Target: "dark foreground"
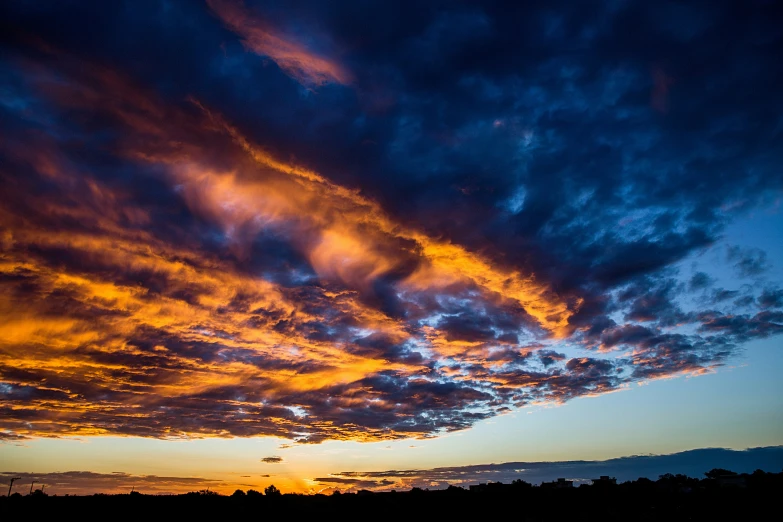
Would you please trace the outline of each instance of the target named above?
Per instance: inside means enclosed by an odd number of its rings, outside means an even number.
[[[511,484],[492,483],[469,489],[450,487],[446,490],[427,491],[416,488],[405,492],[396,492],[323,495],[269,494],[237,491],[234,495],[226,496],[204,491],[181,495],[159,496],[137,494],[78,496],[47,496],[39,491],[31,495],[0,498],[0,520],[74,520],[111,519],[128,520],[187,519],[228,521],[239,520],[417,520],[421,519],[462,520],[486,518],[520,521],[541,521],[564,520],[574,521],[753,520],[780,520],[783,515],[783,473],[757,473],[741,475],[713,474],[711,478],[700,480],[680,475],[664,475],[657,481],[641,479],[616,485],[608,482],[569,488],[555,487],[535,487],[519,480]]]

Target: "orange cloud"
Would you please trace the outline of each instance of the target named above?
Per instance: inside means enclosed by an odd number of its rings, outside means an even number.
[[[179,180],[190,178],[201,187],[192,197],[195,206],[204,209],[227,227],[234,229],[246,224],[259,229],[278,220],[296,221],[309,230],[321,228],[309,249],[315,266],[322,274],[335,275],[344,280],[364,276],[370,280],[397,268],[412,257],[418,260],[418,267],[406,280],[403,286],[408,291],[441,290],[453,285],[476,284],[490,294],[517,302],[546,329],[558,337],[564,337],[568,330],[568,319],[573,312],[567,301],[556,295],[532,276],[494,265],[491,261],[458,245],[407,228],[389,218],[376,203],[348,189],[333,184],[313,171],[298,166],[281,163],[252,144],[233,127],[206,109],[206,114],[252,157],[256,163],[288,178],[274,180],[254,175],[238,176],[236,172],[222,173],[186,172]],[[582,301],[578,300],[571,306],[576,309]]]
[[[269,57],[287,74],[306,86],[318,86],[328,83],[350,84],[352,80],[350,72],[341,64],[312,52],[303,45],[288,37],[281,34],[246,10],[241,2],[229,0],[206,0],[209,6],[228,28],[239,35],[243,40],[245,47],[260,55]]]
[[[439,297],[469,301],[483,320],[502,310],[512,325],[552,337],[565,336],[575,305],[529,274],[397,222],[375,202],[304,167],[280,161],[197,101],[195,111],[169,106],[115,72],[56,55],[52,64],[24,63],[29,80],[39,93],[63,111],[98,115],[117,132],[111,149],[115,156],[171,192],[172,204],[157,207],[117,180],[105,179],[80,162],[56,135],[30,134],[5,142],[0,150],[10,162],[0,176],[10,195],[0,205],[0,273],[4,296],[0,304],[0,379],[6,399],[0,429],[15,436],[41,436],[122,434],[159,437],[271,435],[311,442],[323,440],[375,440],[429,436],[440,431],[461,429],[502,409],[511,389],[532,388],[547,379],[496,375],[507,363],[530,352],[482,327],[482,341],[454,340],[439,321]],[[252,270],[254,240],[269,232],[286,241],[314,276],[307,285],[285,285]],[[196,231],[182,227],[174,215],[177,204],[223,234],[224,248],[212,246]],[[374,291],[385,280],[406,312],[398,316],[383,310]],[[450,368],[456,365],[480,366],[487,371]]]

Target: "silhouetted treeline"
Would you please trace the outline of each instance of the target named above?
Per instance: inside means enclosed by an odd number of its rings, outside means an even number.
[[[389,519],[450,518],[462,520],[474,517],[507,517],[519,521],[586,520],[590,521],[729,520],[762,520],[772,513],[779,513],[783,496],[783,473],[769,473],[758,470],[750,474],[737,474],[727,470],[715,469],[706,473],[703,479],[667,474],[654,481],[644,478],[616,485],[610,476],[577,486],[563,479],[536,487],[519,479],[510,484],[494,483],[474,485],[467,488],[451,486],[444,490],[414,489],[407,491],[341,493],[310,495],[283,493],[272,485],[263,492],[238,490],[229,496],[203,490],[180,495],[146,495],[136,492],[118,495],[66,496],[47,495],[39,490],[29,495],[16,494],[0,498],[0,512],[5,520],[17,520],[9,515],[38,519],[109,519],[116,518],[147,521],[176,515],[176,519],[261,520],[278,516],[279,520],[330,519]]]

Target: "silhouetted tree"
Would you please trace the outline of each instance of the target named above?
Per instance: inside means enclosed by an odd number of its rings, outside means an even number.
[[[216,491],[211,491],[208,489],[204,489],[194,492],[190,492],[185,495],[194,496],[219,496],[219,493],[215,492]]]
[[[710,479],[714,479],[723,476],[734,476],[738,474],[732,471],[720,468],[715,468],[707,472],[705,472],[705,476]]]
[[[234,498],[241,498],[246,496],[245,492],[243,490],[239,489],[237,489],[231,496]]]
[[[273,485],[269,485],[264,491],[265,495],[269,497],[279,497],[282,495],[281,494],[280,490]]]
[[[253,489],[249,489],[245,495],[249,498],[258,498],[263,496],[261,492],[258,491]]]
[[[628,483],[630,484],[639,491],[649,492],[651,490],[655,487],[655,482],[645,477],[640,477],[635,481]]]

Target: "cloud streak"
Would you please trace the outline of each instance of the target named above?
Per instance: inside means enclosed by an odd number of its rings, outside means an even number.
[[[98,493],[109,494],[127,494],[133,491],[144,494],[179,494],[206,489],[221,489],[227,492],[231,485],[223,481],[194,477],[173,477],[150,475],[135,475],[121,472],[107,473],[100,473],[84,471],[66,471],[68,472],[34,473],[0,472],[0,480],[7,482],[12,477],[19,477],[14,490],[18,488],[20,493],[25,494],[24,487],[30,485],[34,481],[37,490],[44,486],[44,492],[48,494],[65,495],[90,495]]]
[[[260,460],[263,462],[269,464],[275,464],[280,463],[284,460],[280,457],[276,456],[272,456],[268,457],[265,457]]]
[[[251,14],[240,1],[230,0],[207,0],[208,5],[227,27],[241,37],[244,45],[254,53],[271,58],[286,74],[306,86],[320,86],[328,83],[351,84],[352,76],[344,66],[335,61],[316,54],[297,41],[279,33],[272,27]]]

